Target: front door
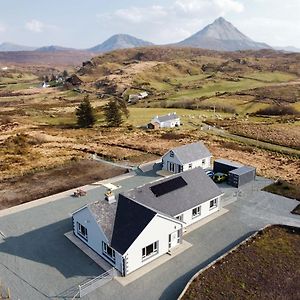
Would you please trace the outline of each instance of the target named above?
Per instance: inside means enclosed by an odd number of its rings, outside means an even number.
[[[176,231],[172,233],[169,236],[169,249],[172,248],[178,244],[178,231]]]

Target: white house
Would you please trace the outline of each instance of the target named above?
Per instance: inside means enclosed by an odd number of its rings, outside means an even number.
[[[156,116],[151,120],[150,124],[155,124],[155,123],[159,124],[159,128],[170,128],[179,127],[180,125],[180,117],[174,112],[175,113],[170,113],[166,115],[160,116]]]
[[[212,155],[202,142],[195,143],[184,145],[170,150],[162,157],[163,169],[175,173],[180,173],[180,172],[199,167],[206,169],[211,167],[211,161]]]
[[[87,205],[73,213],[72,217],[73,223],[73,231],[75,235],[125,276],[166,253],[182,242],[183,228],[206,217],[220,209],[220,200],[222,192],[200,167],[192,170],[171,176],[137,188],[120,195],[115,203],[103,200]]]
[[[139,99],[143,99],[147,97],[148,97],[148,93],[145,91],[138,94]]]

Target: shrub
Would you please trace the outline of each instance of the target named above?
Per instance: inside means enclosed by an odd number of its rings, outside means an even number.
[[[300,115],[300,112],[293,107],[285,105],[286,106],[274,105],[263,109],[261,109],[256,112],[255,111],[255,115],[267,115],[273,116],[292,115]]]

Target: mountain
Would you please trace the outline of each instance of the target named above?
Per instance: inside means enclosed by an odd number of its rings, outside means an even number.
[[[66,51],[76,51],[76,49],[68,48],[55,45],[49,45],[51,46],[46,46],[35,49],[35,51],[42,52],[49,52]]]
[[[274,47],[274,49],[281,51],[293,53],[300,53],[300,48],[297,48],[293,46],[288,46],[286,47]]]
[[[222,17],[220,17],[200,31],[188,38],[176,44],[176,46],[181,46],[194,47],[214,50],[225,51],[250,50],[271,49],[271,47],[264,43],[255,42],[241,32],[229,22]]]
[[[103,43],[89,49],[88,50],[92,52],[107,52],[119,49],[131,48],[148,46],[153,45],[151,42],[148,42],[126,34],[116,34],[118,35],[114,35],[105,41]]]
[[[0,52],[4,52],[17,51],[31,51],[36,49],[33,47],[21,45],[5,42],[1,44],[0,45]]]

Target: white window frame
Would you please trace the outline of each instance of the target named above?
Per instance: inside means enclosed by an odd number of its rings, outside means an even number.
[[[202,165],[205,165],[206,161],[206,159],[202,159]]]
[[[217,207],[218,205],[218,198],[215,198],[211,200],[210,199],[209,208],[211,210]]]
[[[88,240],[88,231],[86,227],[81,224],[82,223],[77,222],[77,232],[80,236],[86,240]]]
[[[201,216],[201,205],[198,206],[193,208],[192,211],[192,219],[196,218],[200,216]],[[194,213],[194,209],[196,212],[197,213]]]
[[[170,151],[170,157],[174,158],[172,157],[174,157],[174,152],[172,151]]]
[[[189,169],[192,169],[193,168],[193,164],[191,163],[189,163],[188,166]]]
[[[153,242],[155,243],[150,244],[143,248],[142,249],[142,259],[143,261],[157,254],[158,254],[158,241]],[[151,246],[153,246],[153,251],[147,255],[147,248]]]
[[[115,262],[116,257],[115,254],[115,250],[104,242],[103,240],[102,242],[102,253],[107,257],[114,262]],[[109,250],[111,250],[111,254],[110,255]]]

